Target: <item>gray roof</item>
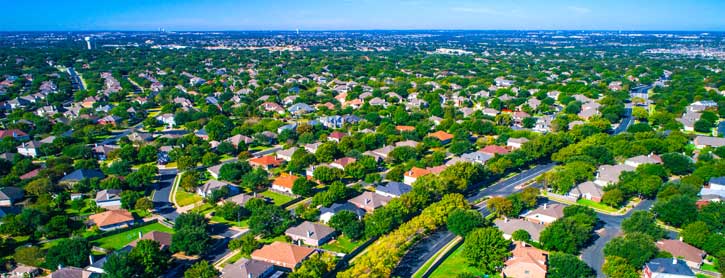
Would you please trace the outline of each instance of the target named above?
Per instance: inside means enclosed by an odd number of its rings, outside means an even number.
[[[652,273],[661,273],[677,275],[688,277],[695,277],[695,275],[692,271],[683,260],[670,258],[656,258],[645,264]]]
[[[57,270],[50,274],[49,278],[84,278],[89,277],[91,276],[91,272],[75,267],[64,267],[63,269]]]
[[[227,265],[223,268],[221,278],[246,278],[248,277],[255,278],[263,277],[261,275],[269,270],[269,269],[275,267],[270,263],[266,262],[257,260],[243,258],[235,263]]]
[[[499,219],[494,221],[494,224],[507,235],[511,235],[515,232],[519,230],[524,230],[529,233],[529,234],[534,241],[539,241],[540,233],[544,230],[545,226],[544,225],[528,221],[521,219],[509,219],[507,220]]]
[[[388,182],[384,185],[380,185],[376,187],[376,191],[377,191],[389,194],[395,196],[400,196],[412,190],[412,187],[406,184],[400,182],[390,181],[392,182]]]
[[[105,176],[101,171],[93,169],[79,169],[69,174],[64,176],[60,181],[63,182],[75,182],[90,178],[104,178]]]
[[[116,189],[106,189],[108,190],[104,190],[97,192],[95,200],[98,201],[105,201],[116,200],[120,200],[122,190]]]
[[[308,221],[306,221],[295,227],[288,228],[285,233],[307,238],[318,240],[325,238],[331,234],[335,232],[335,230],[327,226],[321,224],[315,223]]]
[[[9,200],[13,201],[21,199],[24,197],[24,192],[22,189],[15,187],[5,187],[1,189],[0,190],[0,200]]]
[[[320,213],[322,214],[329,213],[333,213],[333,214],[337,213],[341,211],[350,211],[354,213],[360,217],[364,216],[366,212],[362,209],[359,208],[353,204],[349,202],[345,202],[343,203],[335,203],[328,207],[324,207],[320,209]]]

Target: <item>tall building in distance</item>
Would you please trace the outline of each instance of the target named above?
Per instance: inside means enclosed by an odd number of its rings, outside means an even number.
[[[91,44],[91,37],[89,36],[87,36],[83,39],[85,40],[87,45],[87,49],[90,50],[92,49]]]

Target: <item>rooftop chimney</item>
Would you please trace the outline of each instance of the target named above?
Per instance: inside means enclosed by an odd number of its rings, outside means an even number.
[[[546,202],[543,206],[544,209],[547,209],[548,205]]]
[[[93,255],[91,254],[88,256],[90,265],[92,265],[94,262]]]
[[[311,237],[313,233],[311,230],[308,230],[307,233],[307,237]]]
[[[683,241],[683,237],[681,236],[679,237],[679,241],[683,242],[681,241]]]
[[[673,257],[673,259],[672,264],[675,265],[678,263],[678,259]]]

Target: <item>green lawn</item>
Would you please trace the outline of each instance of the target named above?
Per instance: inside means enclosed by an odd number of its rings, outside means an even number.
[[[341,253],[349,253],[362,244],[364,241],[360,240],[356,241],[353,241],[347,237],[343,235],[344,236],[340,236],[334,240],[329,242],[320,248],[330,251]]]
[[[259,194],[261,195],[271,199],[274,204],[277,205],[281,205],[291,201],[294,199],[293,197],[279,193],[268,190],[261,193]]]
[[[245,257],[241,252],[240,252],[229,258],[229,260],[227,260],[226,264],[232,264],[241,259]]]
[[[190,193],[183,190],[183,189],[179,188],[176,192],[176,200],[179,206],[184,206],[188,205],[193,204],[202,200],[203,199],[201,196],[194,193]]]
[[[701,267],[702,270],[714,272],[718,272],[717,268],[713,264],[709,264],[703,263]]]
[[[290,241],[288,237],[284,235],[281,235],[276,237],[270,238],[263,238],[258,241],[263,244],[269,244],[276,241],[285,242],[290,242]]]
[[[158,223],[153,223],[145,226],[133,229],[120,233],[106,237],[98,239],[92,242],[95,245],[105,249],[110,249],[117,250],[125,246],[138,238],[138,233],[140,232],[144,234],[153,231],[160,231],[169,233],[173,233],[172,229]]]
[[[212,222],[215,222],[222,223],[237,227],[243,228],[247,228],[248,226],[248,219],[244,219],[244,220],[238,222],[236,221],[230,221],[226,220],[219,216],[213,215],[211,219]]]
[[[474,267],[468,265],[465,258],[462,255],[463,245],[461,245],[450,255],[434,270],[430,276],[432,278],[440,278],[455,277],[460,274],[469,273],[478,276],[485,277],[483,273]],[[496,275],[490,278],[501,276]]]
[[[586,206],[608,212],[616,212],[619,210],[618,209],[599,203],[595,202],[591,200],[583,199],[579,199],[577,202],[578,204]]]

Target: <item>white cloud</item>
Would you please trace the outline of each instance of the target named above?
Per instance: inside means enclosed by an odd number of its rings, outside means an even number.
[[[586,14],[591,13],[591,9],[587,8],[587,7],[569,6],[568,5],[567,10],[568,10],[578,14]]]

